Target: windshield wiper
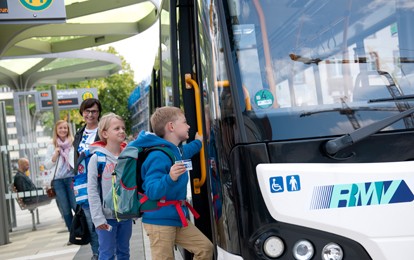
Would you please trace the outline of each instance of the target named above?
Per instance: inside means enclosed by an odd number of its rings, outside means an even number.
[[[413,99],[414,101],[414,95],[402,95],[404,96],[399,96],[388,98],[384,98],[372,99],[368,100],[368,104],[369,103],[384,102],[400,100],[409,100]]]
[[[330,112],[338,112],[345,115],[353,113],[357,111],[397,111],[398,109],[394,107],[374,107],[363,106],[359,107],[342,108],[336,107],[338,108],[325,109],[306,111],[304,111],[298,116],[303,117],[310,116],[314,114]]]
[[[374,134],[397,121],[413,113],[414,113],[414,108],[412,108],[393,116],[391,116],[382,120],[369,125],[358,129],[349,134],[344,135],[338,138],[333,139],[329,141],[325,144],[325,151],[331,156],[335,155],[338,152],[352,145],[361,140]]]

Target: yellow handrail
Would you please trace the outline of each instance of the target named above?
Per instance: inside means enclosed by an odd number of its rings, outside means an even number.
[[[193,86],[195,95],[196,114],[198,134],[203,136],[202,120],[201,97],[200,90],[198,85],[197,82],[192,79],[190,74],[186,74],[185,76],[186,86],[187,89],[191,89]],[[206,180],[206,164],[204,150],[204,142],[202,142],[202,147],[200,153],[201,175],[201,179],[196,178],[195,177],[193,181],[194,187],[194,194],[198,194],[201,192],[200,189],[204,184]]]
[[[250,95],[248,90],[243,84],[244,102],[245,100],[246,109],[247,111],[251,111],[252,109],[250,98]],[[229,87],[230,85],[229,81],[228,80],[225,80],[221,81],[216,81],[215,83],[216,87]]]

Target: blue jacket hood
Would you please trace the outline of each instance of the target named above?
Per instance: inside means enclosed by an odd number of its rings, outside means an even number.
[[[176,159],[177,160],[181,160],[182,156],[178,147],[172,143],[158,136],[151,132],[145,131],[141,131],[138,136],[136,140],[133,141],[128,145],[132,145],[142,147],[148,147],[161,146],[169,148],[173,153]]]
[[[176,146],[170,142],[158,136],[151,132],[145,131],[141,131],[138,136],[136,140],[135,140],[130,143],[137,143],[142,147],[162,146],[166,146],[173,149],[174,148],[176,148]]]

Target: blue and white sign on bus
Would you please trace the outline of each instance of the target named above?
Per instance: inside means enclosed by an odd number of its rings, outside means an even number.
[[[273,177],[269,178],[270,185],[270,189],[271,193],[280,193],[285,191],[291,192],[300,191],[301,189],[301,184],[299,175],[289,175],[284,177],[280,176]]]

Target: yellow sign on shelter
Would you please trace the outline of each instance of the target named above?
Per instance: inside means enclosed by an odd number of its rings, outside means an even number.
[[[20,3],[26,8],[32,11],[42,11],[46,9],[52,4],[54,0],[20,0]]]

